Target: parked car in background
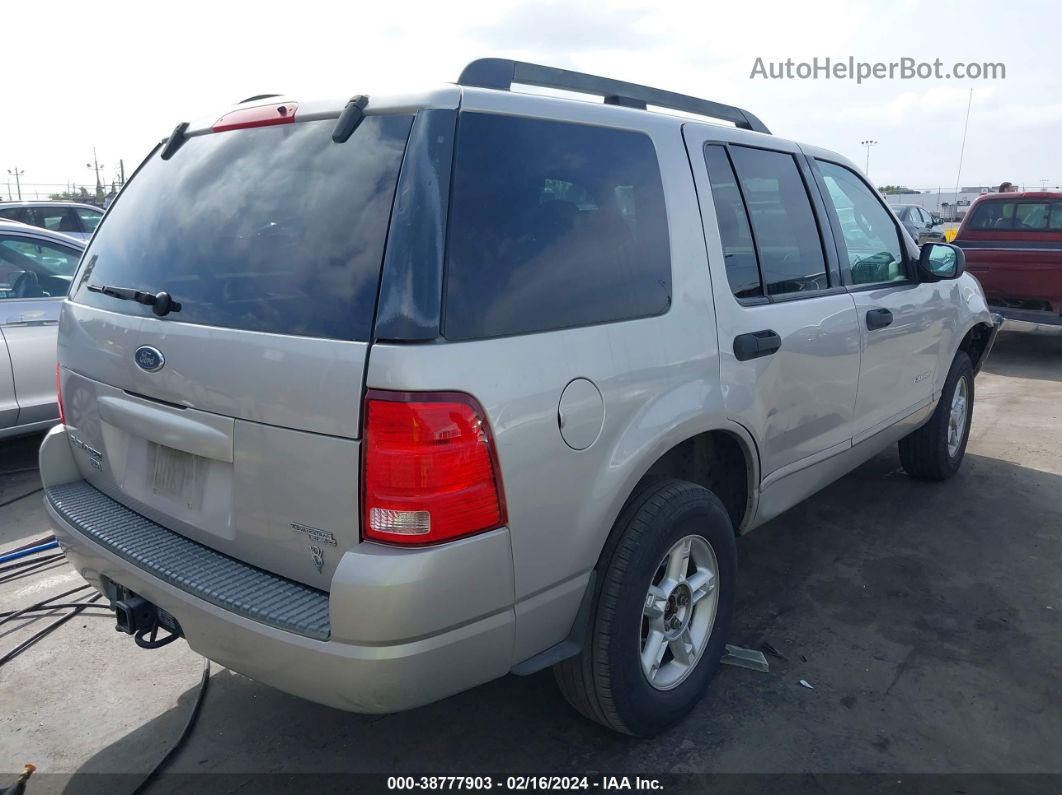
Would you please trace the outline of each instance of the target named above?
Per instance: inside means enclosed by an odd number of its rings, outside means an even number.
[[[918,245],[928,242],[945,242],[945,235],[940,219],[918,205],[908,204],[890,205],[905,228]]]
[[[969,271],[980,280],[990,306],[1009,320],[1062,327],[1062,192],[1012,192],[1001,194],[987,194],[978,198],[967,213],[953,242],[965,251]]]
[[[739,108],[584,74],[488,58],[466,66],[458,84],[400,96],[356,96],[346,104],[261,97],[176,129],[147,159],[105,217],[87,251],[60,320],[59,369],[65,423],[48,434],[39,454],[47,506],[70,562],[114,603],[120,627],[148,648],[181,636],[204,656],[283,690],[344,709],[376,713],[411,708],[504,675],[555,667],[559,687],[576,710],[617,731],[648,736],[676,723],[697,703],[721,661],[736,600],[736,536],[766,522],[895,443],[910,476],[944,481],[960,468],[973,416],[974,380],[998,328],[957,248],[936,242],[918,249],[856,166],[836,153],[773,136],[757,117]],[[593,93],[606,102],[582,102],[510,91],[512,82]]]
[[[83,241],[17,222],[0,221],[0,437],[23,434],[47,428],[59,419],[55,380],[56,364],[56,335],[60,309],[84,246]]]
[[[92,205],[74,202],[52,201],[23,201],[21,202],[0,202],[0,220],[11,220],[35,226],[83,240],[87,240],[95,229],[103,215],[103,210]]]

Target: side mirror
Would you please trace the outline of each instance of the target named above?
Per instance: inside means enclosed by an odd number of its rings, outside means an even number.
[[[965,271],[965,256],[962,249],[951,244],[943,243],[927,242],[922,245],[921,249],[918,267],[923,281],[932,281],[956,279]]]
[[[940,215],[931,215],[932,225],[939,225],[944,222]]]

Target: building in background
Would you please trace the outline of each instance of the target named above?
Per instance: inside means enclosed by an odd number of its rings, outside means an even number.
[[[946,222],[955,222],[960,221],[972,202],[980,195],[997,191],[998,184],[991,186],[976,186],[962,187],[957,195],[953,190],[946,191],[938,189],[922,188],[916,193],[886,193],[884,197],[889,205],[912,204],[919,206]]]

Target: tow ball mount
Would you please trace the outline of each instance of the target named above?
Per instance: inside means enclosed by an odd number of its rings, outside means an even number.
[[[103,583],[105,593],[110,600],[115,611],[116,619],[115,630],[134,636],[134,642],[142,648],[153,649],[166,645],[183,636],[180,625],[172,615],[127,588],[108,580]],[[158,637],[160,628],[166,633],[162,638]]]

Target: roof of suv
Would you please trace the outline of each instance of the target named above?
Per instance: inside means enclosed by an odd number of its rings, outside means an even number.
[[[504,59],[485,58],[472,61],[463,71],[456,84],[433,90],[399,95],[356,95],[347,100],[300,100],[287,95],[259,94],[235,104],[219,115],[178,126],[182,135],[194,135],[217,131],[222,118],[234,112],[277,107],[282,116],[290,113],[300,121],[333,118],[358,99],[366,114],[411,111],[427,108],[455,109],[460,106],[463,91],[511,92],[516,85],[558,90],[569,96],[562,96],[539,93],[513,92],[549,103],[570,103],[576,94],[588,95],[583,104],[596,105],[604,110],[608,105],[639,111],[652,110],[655,116],[669,116],[681,123],[690,120],[721,121],[746,131],[769,135],[770,131],[754,114],[738,107],[651,87],[563,69]],[[245,126],[258,126],[277,122],[259,121]],[[600,97],[604,102],[588,100],[590,96]]]
[[[40,227],[0,218],[0,233],[12,233],[20,235],[49,240],[82,250],[86,247],[85,241]]]
[[[270,108],[276,108],[290,122],[335,119],[356,104],[367,115],[415,112],[424,109],[458,109],[464,106],[482,105],[491,96],[509,94],[550,107],[565,107],[564,115],[579,117],[586,123],[588,114],[621,118],[626,114],[648,114],[661,121],[681,126],[687,123],[722,123],[723,128],[736,128],[734,136],[726,139],[761,147],[766,137],[787,149],[794,144],[806,155],[837,163],[858,172],[858,166],[848,158],[819,146],[800,143],[774,135],[755,115],[741,108],[660,89],[562,69],[503,59],[485,58],[471,62],[464,70],[456,83],[417,92],[386,95],[355,95],[346,99],[301,100],[287,95],[258,94],[231,106],[217,115],[179,124],[163,141],[162,158],[167,159],[166,149],[176,150],[185,138],[238,127],[279,123],[262,115]],[[251,112],[256,121],[231,126],[228,118],[220,128],[221,119],[236,111]],[[559,90],[561,94],[513,90],[517,85]],[[586,95],[586,100],[576,99],[579,94]]]

